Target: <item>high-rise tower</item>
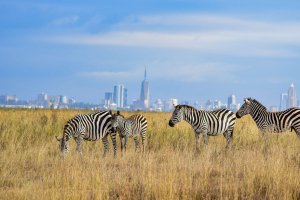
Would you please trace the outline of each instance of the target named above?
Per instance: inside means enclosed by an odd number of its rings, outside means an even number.
[[[233,94],[229,96],[228,99],[228,106],[227,104],[228,108],[229,109],[233,111],[236,111],[237,110],[236,103],[236,96]]]
[[[298,106],[297,105],[297,103],[296,90],[294,84],[291,84],[288,91],[288,106],[289,108],[294,107]]]
[[[149,110],[150,106],[150,96],[149,85],[149,81],[147,79],[147,72],[145,68],[144,76],[144,80],[142,82],[141,86],[140,103],[142,109],[145,110]]]
[[[118,85],[115,85],[114,87],[113,100],[115,104],[116,104],[118,108],[123,108],[124,106],[124,85],[122,84]]]
[[[287,109],[288,107],[288,94],[286,93],[281,93],[280,98],[280,111],[283,111]]]

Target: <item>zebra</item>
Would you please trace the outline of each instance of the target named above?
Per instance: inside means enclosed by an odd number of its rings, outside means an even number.
[[[236,113],[237,118],[241,118],[245,115],[250,114],[263,136],[266,132],[277,132],[277,133],[286,131],[290,129],[291,131],[294,130],[300,139],[300,109],[298,108],[290,108],[284,111],[278,112],[268,112],[265,106],[263,106],[260,102],[255,99],[250,98],[246,98],[244,99],[244,103],[242,106]]]
[[[143,153],[145,149],[145,143],[147,127],[147,122],[146,118],[142,115],[139,114],[133,115],[128,118],[126,118],[117,111],[117,113],[112,115],[111,122],[113,131],[116,132],[119,130],[119,135],[121,142],[121,152],[123,152],[123,147],[126,150],[127,145],[128,137],[133,137],[135,142],[135,148],[136,152],[139,147],[139,134],[141,135],[142,139]]]
[[[208,136],[215,136],[223,133],[224,137],[225,137],[227,142],[227,146],[230,144],[233,137],[233,132],[236,118],[235,114],[231,111],[226,109],[222,109],[214,111],[210,111],[198,110],[191,106],[187,105],[176,105],[171,118],[169,121],[169,126],[173,127],[179,122],[183,120],[187,121],[191,125],[194,130],[195,134],[195,140],[196,148],[198,148],[198,143],[200,134],[202,134],[204,144],[208,145]]]
[[[60,151],[64,156],[69,150],[69,146],[68,142],[70,138],[74,138],[76,142],[77,146],[76,150],[82,155],[81,144],[82,139],[90,141],[94,141],[102,139],[104,146],[104,157],[108,150],[108,141],[107,136],[110,135],[113,144],[114,150],[114,157],[116,157],[117,151],[116,137],[116,133],[112,130],[111,123],[112,114],[111,111],[98,111],[100,112],[85,114],[81,114],[77,115],[71,119],[65,124],[62,138],[55,137],[59,141]]]

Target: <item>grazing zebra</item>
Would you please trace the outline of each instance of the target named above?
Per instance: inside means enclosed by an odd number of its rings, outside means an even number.
[[[266,133],[267,132],[282,132],[290,129],[294,129],[296,133],[299,137],[300,139],[300,109],[298,108],[290,108],[284,111],[278,112],[268,112],[265,106],[264,107],[261,103],[254,99],[249,98],[245,98],[244,103],[240,109],[238,110],[236,114],[237,118],[241,118],[245,115],[250,114],[257,125],[257,126],[262,134]]]
[[[202,134],[204,143],[207,144],[208,142],[208,136],[215,136],[219,134],[223,134],[227,142],[227,146],[229,145],[232,139],[235,121],[236,118],[234,113],[231,111],[226,109],[222,109],[214,111],[208,111],[198,110],[190,106],[186,105],[177,105],[174,110],[171,118],[169,122],[169,126],[174,127],[176,123],[177,123],[183,120],[187,121],[193,128],[195,132],[195,141],[197,149],[198,147],[198,142],[200,134]]]
[[[147,128],[147,122],[146,118],[142,115],[138,114],[137,115],[133,115],[126,119],[123,115],[122,116],[118,110],[117,113],[118,114],[114,114],[111,119],[112,126],[114,133],[118,128],[121,142],[121,150],[122,152],[124,147],[126,152],[126,150],[128,137],[133,137],[135,142],[135,149],[136,151],[139,147],[139,134],[141,135],[142,139],[143,152],[145,149],[145,140]]]
[[[63,155],[69,151],[69,147],[68,142],[70,138],[74,138],[77,144],[76,150],[82,155],[81,147],[81,143],[82,139],[90,141],[94,141],[102,139],[104,146],[104,157],[108,150],[108,141],[107,136],[110,135],[111,137],[114,148],[114,156],[116,157],[117,148],[116,143],[116,133],[112,131],[111,122],[112,115],[111,111],[101,111],[94,113],[77,115],[71,119],[65,124],[64,129],[63,135],[60,139],[56,136],[57,139],[60,143],[60,149]]]

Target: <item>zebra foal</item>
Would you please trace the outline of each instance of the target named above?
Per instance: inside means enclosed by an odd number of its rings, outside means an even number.
[[[114,150],[114,156],[116,157],[117,152],[116,137],[116,133],[112,131],[111,122],[111,118],[112,116],[111,111],[102,111],[94,113],[77,115],[71,119],[65,124],[62,138],[58,138],[56,135],[56,138],[59,142],[61,154],[65,155],[69,150],[69,146],[68,141],[73,137],[76,142],[77,146],[76,150],[82,155],[81,144],[81,140],[95,141],[101,139],[104,145],[104,157],[108,150],[108,141],[107,136],[110,135],[113,144]]]
[[[300,138],[300,109],[298,108],[290,108],[284,111],[278,112],[268,112],[265,106],[264,106],[259,102],[255,99],[249,98],[245,98],[244,103],[240,109],[238,110],[236,114],[237,118],[241,118],[249,113],[255,122],[258,128],[263,135],[267,132],[282,132],[286,131],[290,129],[296,130],[295,131],[299,138]]]
[[[227,146],[229,145],[232,139],[233,135],[234,126],[236,118],[234,113],[231,111],[226,109],[222,109],[214,111],[205,111],[196,109],[191,106],[185,105],[176,105],[171,118],[169,121],[169,126],[173,127],[179,122],[183,120],[187,121],[191,125],[194,130],[195,134],[195,140],[196,146],[198,149],[198,144],[200,133],[203,137],[204,144],[208,144],[208,136],[215,136],[221,134],[223,134],[227,142]]]
[[[136,151],[139,147],[139,135],[141,135],[142,139],[143,153],[145,149],[145,143],[147,127],[147,122],[146,118],[142,115],[139,114],[130,116],[129,118],[125,118],[118,110],[117,113],[112,115],[111,122],[113,131],[115,132],[119,129],[119,135],[121,142],[121,151],[126,150],[127,145],[128,137],[133,137],[135,142],[135,149]]]

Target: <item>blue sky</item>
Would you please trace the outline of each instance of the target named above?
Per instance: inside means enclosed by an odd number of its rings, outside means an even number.
[[[104,96],[104,92],[112,91],[114,84],[124,83],[129,93],[129,101],[138,98],[144,69],[147,68],[152,100],[175,98],[182,100],[198,101],[203,104],[208,99],[219,99],[224,102],[231,93],[235,94],[240,102],[245,97],[256,98],[268,106],[279,104],[279,96],[281,92],[286,92],[290,84],[294,83],[300,96],[300,1],[285,1],[268,0],[264,1],[187,0],[169,1],[160,0],[137,1],[54,1],[18,1],[0,1],[0,94],[15,94],[22,99],[34,99],[40,91],[52,94],[63,94],[86,102],[99,103]]]

